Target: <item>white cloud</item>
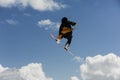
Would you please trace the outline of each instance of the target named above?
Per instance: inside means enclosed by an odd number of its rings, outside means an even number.
[[[41,11],[47,10],[51,10],[63,8],[65,7],[65,5],[58,3],[53,0],[35,0],[37,1],[31,0],[21,0],[20,2],[20,4],[21,2],[24,7],[29,6],[31,6],[33,9]]]
[[[86,62],[80,66],[81,74],[81,78],[82,76],[83,80],[97,80],[95,79],[100,80],[120,80],[120,57],[112,53],[109,54],[104,56],[100,55],[98,55],[94,57],[88,57],[86,58]]]
[[[83,63],[84,62],[84,58],[82,58],[79,56],[75,56],[73,59],[73,61],[80,62],[78,63]]]
[[[32,16],[32,15],[28,13],[25,13],[22,15],[27,16]]]
[[[14,69],[8,68],[10,69],[4,69],[4,67],[0,68],[1,69],[3,70],[0,72],[0,80],[54,80],[52,78],[48,77],[47,78],[42,68],[42,64],[36,63],[32,63],[30,64],[26,65],[28,66],[23,66],[22,68],[18,69]]]
[[[46,25],[50,25],[54,23],[50,20],[48,19],[44,20],[42,20],[37,23],[40,25],[44,25],[42,26]]]
[[[20,5],[24,7],[28,7],[29,6],[36,10],[41,11],[51,10],[50,11],[57,9],[65,8],[66,6],[66,5],[56,2],[53,0],[0,0],[0,7],[4,7],[8,8],[6,7],[20,6]]]
[[[8,69],[7,67],[4,68],[1,64],[0,66],[0,73]]]
[[[15,6],[15,4],[17,0],[0,0],[0,7],[12,7],[14,4]]]
[[[38,21],[38,25],[40,28],[44,28],[46,30],[55,30],[55,31],[59,29],[60,23],[56,22],[53,22],[49,19],[44,20]]]
[[[16,20],[11,19],[7,19],[6,22],[9,24],[14,25],[18,24],[18,21]]]
[[[103,55],[105,56],[99,55],[97,55],[93,57],[86,57],[86,58],[85,62],[80,65],[80,69],[81,73],[80,71],[81,78],[79,79],[78,77],[74,76],[73,76],[69,79],[74,80],[80,80],[82,77],[82,80],[97,80],[95,79],[100,80],[120,80],[120,57],[112,53],[107,54],[109,55]],[[37,63],[33,63],[29,64],[20,68],[21,69],[17,69],[5,67],[4,68],[1,64],[0,67],[0,80],[53,80],[53,78],[49,77],[48,78],[43,70],[42,65],[43,64]],[[76,58],[79,62],[79,57],[78,59]]]
[[[75,76],[73,76],[72,75],[71,80],[79,80],[79,78]]]
[[[20,76],[20,75],[19,71],[16,69],[8,69],[0,73],[0,80],[26,80],[24,79]]]

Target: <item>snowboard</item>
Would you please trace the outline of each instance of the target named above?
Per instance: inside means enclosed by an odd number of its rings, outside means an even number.
[[[64,45],[62,45],[61,43],[59,44],[58,45],[63,48],[66,52],[73,56],[73,53],[69,50],[71,49],[66,50],[64,47]],[[54,40],[56,41],[57,38],[52,34],[50,34],[50,37]],[[57,44],[57,43],[56,42],[56,44]]]

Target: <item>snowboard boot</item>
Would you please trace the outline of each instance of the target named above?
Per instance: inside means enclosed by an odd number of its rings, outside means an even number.
[[[60,44],[61,39],[60,41],[60,39],[56,39],[56,43],[59,44]]]
[[[69,44],[66,44],[64,48],[67,52],[69,49]]]

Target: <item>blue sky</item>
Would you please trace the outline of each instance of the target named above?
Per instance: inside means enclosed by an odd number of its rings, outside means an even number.
[[[69,20],[77,22],[77,26],[73,33],[73,38],[71,46],[71,50],[76,56],[80,56],[81,58],[85,58],[89,56],[95,56],[99,54],[102,55],[106,55],[111,52],[116,54],[116,55],[120,56],[120,41],[120,35],[119,37],[120,31],[120,1],[118,0],[65,0],[54,0],[56,1],[50,0],[45,0],[48,1],[42,0],[36,0],[39,2],[35,2],[32,0],[31,1],[25,0],[20,0],[20,2],[16,0],[9,0],[5,2],[4,0],[0,0],[0,64],[4,66],[14,68],[19,68],[30,63],[42,63],[43,68],[45,73],[50,76],[55,80],[69,80],[71,76],[78,76],[81,80],[79,68],[81,63],[77,63],[73,61],[73,57],[68,54],[60,47],[50,38],[50,33],[53,33],[56,37],[58,33],[57,29],[61,21],[61,18],[65,16],[69,18]],[[64,44],[66,39],[62,39],[62,44]]]

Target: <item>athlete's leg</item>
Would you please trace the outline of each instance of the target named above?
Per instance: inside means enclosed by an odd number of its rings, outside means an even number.
[[[72,39],[72,35],[71,34],[68,38],[67,36],[67,41],[65,45],[65,46],[66,51],[69,47],[71,43]]]
[[[63,37],[63,35],[61,34],[57,37],[56,42],[58,44],[60,44],[60,42]]]

